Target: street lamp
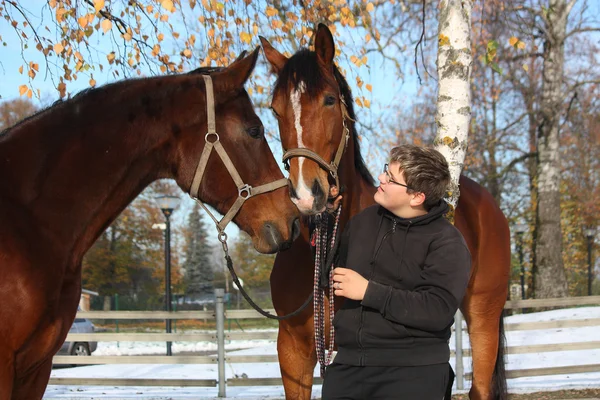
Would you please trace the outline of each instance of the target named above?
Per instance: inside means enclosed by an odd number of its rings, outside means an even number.
[[[528,226],[525,224],[515,224],[514,230],[517,235],[517,247],[519,259],[520,269],[520,273],[521,295],[522,299],[526,299],[525,290],[525,271],[523,259],[523,235],[527,230]]]
[[[596,229],[592,227],[589,227],[584,230],[584,233],[587,238],[588,263],[588,296],[592,296],[592,282],[593,278],[592,269],[592,252],[593,244],[596,232]]]
[[[169,195],[162,195],[155,198],[159,207],[165,216],[166,220],[165,239],[165,289],[166,309],[167,313],[171,311],[171,270],[170,247],[170,216],[180,203],[180,197]],[[171,319],[166,319],[166,332],[171,334]],[[167,356],[172,356],[171,345],[172,343],[168,340],[167,345]]]

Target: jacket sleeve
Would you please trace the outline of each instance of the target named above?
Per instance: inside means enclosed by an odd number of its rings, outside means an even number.
[[[471,263],[471,257],[468,249],[464,243],[456,241],[443,243],[427,255],[421,275],[422,281],[412,290],[405,290],[382,284],[372,280],[369,283],[361,304],[379,311],[388,320],[410,327],[433,332],[443,330],[451,324],[454,316],[464,296],[469,278]]]

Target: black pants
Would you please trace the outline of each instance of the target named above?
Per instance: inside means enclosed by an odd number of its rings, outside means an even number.
[[[326,369],[322,391],[322,400],[361,400],[443,400],[449,380],[450,371],[451,369],[448,363],[423,366],[397,367],[390,367],[368,366],[362,367],[333,363]]]

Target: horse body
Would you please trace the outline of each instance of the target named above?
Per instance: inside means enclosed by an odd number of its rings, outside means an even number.
[[[64,341],[75,316],[81,291],[81,262],[86,251],[126,206],[153,180],[172,177],[184,191],[189,191],[204,144],[204,134],[207,130],[205,86],[199,73],[119,82],[80,94],[26,120],[0,135],[0,304],[0,400],[41,399],[52,367],[52,358]],[[225,69],[211,73],[215,89],[216,125],[220,140],[240,174],[252,186],[274,181],[283,177],[262,134],[262,127],[243,85],[254,67],[258,51],[238,61]],[[271,252],[287,247],[297,234],[297,212],[285,189],[278,189],[256,199],[251,196],[233,220],[251,236],[258,251]],[[197,196],[224,214],[238,196],[238,189],[217,156],[210,159]]]
[[[473,378],[470,399],[506,399],[506,386],[503,360],[502,311],[507,295],[510,261],[510,239],[507,221],[491,195],[482,187],[468,178],[460,176],[461,198],[455,213],[455,224],[467,241],[472,257],[472,272],[466,295],[461,307],[468,325],[473,361]],[[279,77],[274,90],[272,106],[279,121],[283,150],[304,146],[327,160],[332,160],[337,146],[344,134],[343,123],[345,112],[353,121],[352,97],[347,83],[333,63],[335,49],[332,35],[326,26],[320,25],[316,33],[314,52],[303,49],[288,59],[261,38],[266,57]],[[310,399],[314,368],[316,361],[312,312],[310,308],[297,317],[281,321],[278,339],[278,356],[287,399]],[[304,228],[300,240],[295,241],[290,252],[278,254],[271,277],[271,286],[275,308],[280,315],[296,310],[313,286],[313,261],[310,256],[308,228]],[[344,227],[349,218],[374,202],[373,195],[376,189],[360,155],[358,136],[351,122],[351,135],[346,152],[339,167],[340,183],[343,193],[340,229]],[[308,157],[303,160],[299,157],[290,161],[290,194],[297,197],[294,202],[303,214],[312,215],[323,211],[332,182],[331,175]],[[342,299],[335,298],[336,309],[341,305]],[[304,191],[296,190],[299,186],[305,187]]]

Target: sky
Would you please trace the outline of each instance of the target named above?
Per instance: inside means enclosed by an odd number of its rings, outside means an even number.
[[[145,365],[99,365],[71,368],[53,369],[51,377],[112,378],[217,379],[217,364],[173,365]],[[132,398],[143,399],[211,399],[217,396],[217,388],[114,387],[74,386],[53,385],[48,387],[44,399],[120,399]],[[600,348],[589,350],[564,351],[518,354],[509,354],[506,359],[507,370],[555,367],[576,365],[597,364],[600,357]],[[598,340],[598,326],[517,331],[507,331],[507,346],[518,346],[590,342]],[[599,372],[508,379],[509,393],[526,393],[567,389],[600,388],[600,370]],[[505,320],[505,324],[523,322],[594,319],[600,319],[600,307],[580,307],[509,316]],[[164,354],[164,343],[121,342],[119,347],[115,342],[100,342],[97,351],[91,356],[157,354]],[[225,371],[228,379],[245,375],[250,378],[281,377],[278,362],[266,363],[226,363]],[[276,354],[276,344],[274,340],[267,341],[263,340],[251,341],[231,341],[226,344],[227,356]],[[281,399],[285,396],[281,386],[230,387],[226,388],[228,398],[263,399]],[[190,351],[200,351],[217,352],[213,342],[199,342],[187,343],[173,343],[174,354]],[[311,398],[320,398],[321,385],[314,385]],[[455,382],[454,393],[466,393],[470,387],[470,381],[466,380],[464,390],[458,391]],[[471,372],[471,361],[469,357],[464,357],[465,372]],[[463,347],[470,348],[468,335],[463,335]],[[455,337],[451,336],[450,343],[451,350],[455,348]],[[318,366],[313,375],[318,376]],[[453,358],[449,361],[454,364]]]

